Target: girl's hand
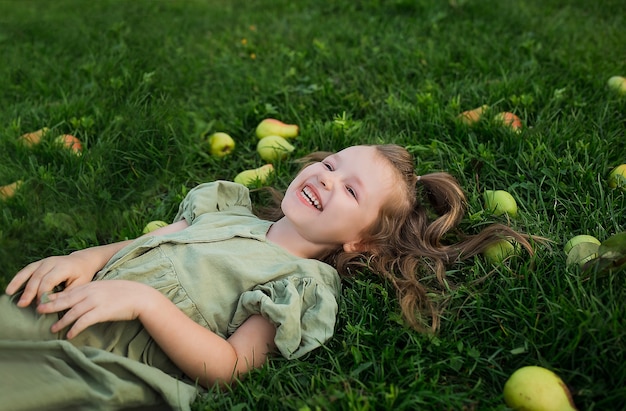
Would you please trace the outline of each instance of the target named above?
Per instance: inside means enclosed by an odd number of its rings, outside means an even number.
[[[137,319],[142,310],[156,297],[161,297],[160,293],[147,285],[133,281],[117,280],[101,280],[74,287],[48,296],[48,302],[40,304],[37,308],[38,313],[47,314],[67,310],[63,317],[51,327],[51,332],[55,333],[71,325],[66,336],[69,340],[91,325],[102,322],[113,321],[125,321]]]
[[[20,307],[25,307],[29,305],[36,296],[39,301],[45,293],[49,293],[57,286],[63,283],[67,289],[90,282],[98,269],[88,257],[86,254],[77,252],[66,256],[58,256],[50,257],[31,263],[17,273],[15,277],[11,280],[6,289],[6,293],[11,295],[18,291],[26,283],[24,291],[17,304]]]

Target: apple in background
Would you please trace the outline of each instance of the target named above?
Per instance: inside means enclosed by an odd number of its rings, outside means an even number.
[[[210,148],[210,152],[212,156],[219,157],[223,157],[229,154],[234,150],[235,146],[235,142],[229,134],[222,132],[216,132],[209,136],[208,141]]]
[[[622,95],[626,95],[626,78],[621,76],[611,76],[607,82],[608,87]]]
[[[487,105],[483,105],[479,107],[471,110],[465,111],[458,115],[458,119],[462,122],[467,125],[472,125],[478,122],[482,117],[488,109],[490,107]]]
[[[259,123],[256,129],[256,134],[259,139],[262,139],[268,136],[277,136],[285,138],[294,138],[298,136],[299,132],[299,126],[295,124],[287,124],[279,120],[271,118],[266,118]]]
[[[521,132],[523,125],[521,119],[516,115],[510,112],[500,112],[493,118],[496,122],[504,126],[508,127],[517,133]]]
[[[611,188],[615,188],[619,187],[626,190],[626,164],[622,164],[613,169],[609,175],[608,180],[608,186]]]
[[[509,241],[505,239],[496,242],[487,247],[483,252],[485,259],[492,264],[497,264],[502,262],[508,257],[516,254],[516,249],[514,245]]]
[[[578,235],[573,237],[565,243],[564,247],[564,251],[567,255],[573,247],[581,243],[591,243],[595,244],[599,246],[601,243],[596,237],[589,235]]]
[[[63,134],[55,138],[55,143],[59,144],[68,149],[70,149],[77,155],[81,154],[82,150],[82,144],[79,139],[72,135],[67,134]]]
[[[253,187],[260,184],[261,185],[265,184],[270,175],[274,173],[274,168],[272,164],[266,164],[258,168],[247,170],[241,172],[234,178],[234,182],[241,184],[247,187]]]
[[[49,128],[45,127],[34,132],[26,133],[19,137],[19,141],[27,146],[31,146],[39,144],[44,136],[49,132]]]
[[[516,201],[511,194],[504,190],[485,190],[483,196],[485,204],[485,208],[496,216],[499,216],[506,213],[511,217],[516,217],[518,209]]]
[[[150,222],[145,226],[143,230],[143,234],[147,234],[158,229],[159,228],[167,226],[168,224],[167,222],[159,220],[155,220]]]
[[[294,150],[294,146],[289,143],[285,138],[278,136],[267,136],[258,141],[257,147],[257,151],[262,159],[268,162],[273,162],[284,158]]]
[[[505,401],[508,406],[514,410],[535,411],[577,411],[570,392],[566,385],[558,375],[551,371],[542,367],[536,366],[525,366],[515,371],[505,383],[503,392]]]
[[[22,182],[23,181],[19,180],[9,184],[2,186],[0,186],[0,200],[5,200],[11,198],[15,195],[16,190],[21,186]]]

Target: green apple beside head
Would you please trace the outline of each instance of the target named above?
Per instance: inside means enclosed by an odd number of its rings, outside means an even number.
[[[507,258],[517,253],[516,247],[509,241],[505,239],[496,242],[487,247],[483,252],[485,259],[492,264],[498,264],[502,262]],[[519,247],[519,244],[516,245]]]
[[[485,204],[485,208],[497,216],[507,213],[510,217],[516,217],[518,209],[516,201],[511,194],[504,190],[485,190],[483,196]]]

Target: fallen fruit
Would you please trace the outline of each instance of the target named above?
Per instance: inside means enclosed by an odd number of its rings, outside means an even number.
[[[508,240],[503,239],[496,242],[487,247],[483,252],[485,259],[492,264],[497,264],[503,262],[507,258],[515,254],[516,252],[515,246]]]
[[[516,217],[518,209],[516,201],[511,194],[504,190],[485,190],[483,196],[485,204],[485,208],[494,214],[496,217],[506,213],[511,217]]]
[[[46,127],[30,133],[26,133],[19,137],[19,141],[28,146],[32,146],[40,143],[43,137],[49,132],[49,128]]]
[[[560,377],[553,372],[544,368],[537,366],[525,366],[515,371],[506,382],[504,386],[504,399],[507,405],[514,410],[535,411],[576,411],[576,409],[570,391]]]
[[[615,188],[619,187],[620,188],[626,190],[626,164],[622,164],[614,168],[610,173],[608,177],[608,186],[611,188]]]
[[[67,134],[63,134],[55,138],[55,143],[59,144],[66,148],[72,150],[76,154],[81,154],[82,150],[82,144],[79,139],[72,135]]]
[[[298,136],[299,130],[299,126],[295,124],[287,124],[279,120],[271,118],[266,118],[259,123],[256,129],[256,134],[259,139],[262,139],[268,136],[277,136],[285,138],[294,138]]]
[[[265,184],[270,175],[274,172],[274,168],[272,164],[267,164],[258,168],[247,170],[242,171],[234,178],[234,182],[241,184],[247,187],[252,187]]]
[[[585,235],[577,235],[573,237],[565,243],[564,247],[564,251],[567,255],[574,246],[578,245],[578,244],[587,242],[597,244],[595,245],[600,245],[601,243],[596,237],[589,235],[583,234]]]
[[[458,119],[462,122],[467,125],[472,125],[478,122],[482,117],[485,112],[490,107],[487,105],[483,105],[474,109],[465,111],[458,115]]]
[[[268,162],[273,162],[284,158],[294,150],[294,146],[289,143],[285,138],[278,136],[267,136],[258,141],[257,147],[257,151],[262,159]]]
[[[11,198],[15,195],[16,190],[19,189],[19,188],[22,183],[21,179],[10,184],[4,185],[5,186],[0,186],[0,199],[5,200]]]
[[[209,136],[208,141],[210,148],[210,152],[213,156],[218,157],[223,157],[229,154],[234,150],[235,146],[235,142],[229,134],[222,132],[216,132]]]
[[[143,234],[147,234],[160,228],[168,225],[168,223],[164,221],[159,220],[155,220],[150,222],[145,226],[143,230]]]
[[[510,112],[502,112],[497,114],[494,118],[497,123],[507,127],[518,133],[520,133],[523,125],[521,119],[516,115]]]
[[[619,93],[619,94],[626,95],[626,78],[622,76],[611,76],[607,82],[608,87],[613,90]]]

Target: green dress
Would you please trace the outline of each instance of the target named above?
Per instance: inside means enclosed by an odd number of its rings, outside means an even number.
[[[115,255],[93,280],[121,279],[137,281],[150,285],[165,295],[193,320],[227,339],[250,315],[261,314],[277,326],[275,342],[281,354],[287,358],[296,358],[323,344],[333,335],[340,291],[340,280],[335,268],[316,260],[299,258],[267,240],[265,235],[272,223],[252,215],[249,193],[245,187],[231,182],[220,181],[200,185],[189,192],[181,204],[175,221],[186,219],[190,226],[184,230],[166,235],[140,237]],[[0,410],[32,410],[75,409],[98,410],[137,409],[167,409],[188,410],[199,390],[165,355],[138,321],[100,323],[89,328],[71,340],[65,340],[62,333],[54,335],[48,330],[58,315],[37,315],[33,307],[19,308],[15,305],[16,296],[1,295],[0,300]]]

